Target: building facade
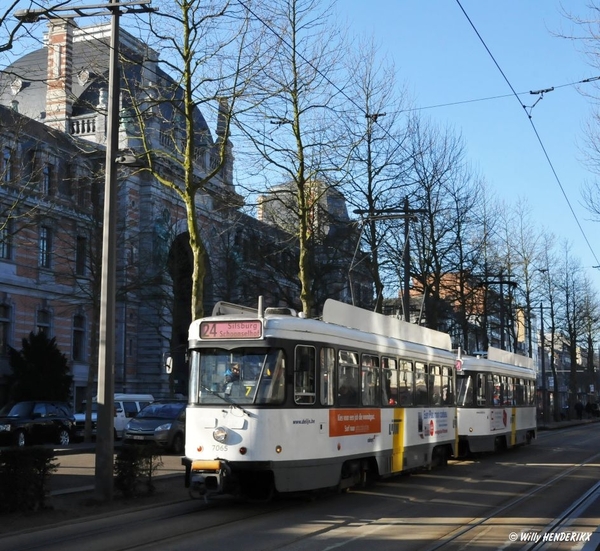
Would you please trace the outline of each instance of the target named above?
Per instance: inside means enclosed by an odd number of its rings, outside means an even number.
[[[68,357],[74,379],[73,400],[77,407],[96,378],[106,131],[110,25],[78,28],[71,20],[50,20],[44,47],[27,54],[0,73],[0,148],[2,152],[0,199],[0,404],[9,396],[7,347],[20,348],[22,339],[32,331],[46,330]],[[186,392],[187,370],[185,359],[190,312],[192,263],[185,209],[178,195],[149,174],[125,163],[118,167],[115,391],[151,393],[157,397]],[[205,313],[219,300],[255,306],[259,295],[265,296],[265,304],[298,307],[297,250],[294,236],[271,220],[249,217],[233,184],[234,162],[233,145],[227,141],[227,164],[196,196],[196,206],[203,243],[207,253],[204,302]],[[119,148],[125,159],[140,151],[141,135],[130,110],[141,105],[146,112],[144,136],[156,149],[172,152],[182,126],[175,107],[181,96],[180,88],[161,68],[157,53],[125,31],[121,31],[121,82]],[[321,241],[315,261],[318,265],[329,249],[334,250],[334,269],[324,274],[316,268],[318,290],[342,301],[350,295],[344,271],[350,260],[340,250],[354,251],[356,244],[342,197],[335,195],[335,207],[325,234],[331,238]],[[197,144],[193,170],[201,178],[215,165],[218,145],[227,139],[220,116],[213,135],[200,111],[196,111]],[[177,165],[166,161],[159,168],[173,182],[181,178]],[[370,282],[362,276],[358,283],[365,300],[369,300]],[[168,355],[175,359],[173,374],[167,375],[164,363]],[[347,248],[340,247],[339,235],[352,242]]]

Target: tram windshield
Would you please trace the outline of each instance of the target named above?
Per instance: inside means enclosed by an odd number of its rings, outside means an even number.
[[[283,350],[274,348],[241,348],[230,350],[211,348],[192,351],[190,357],[190,402],[198,404],[220,404],[224,402],[236,404],[280,404],[284,401],[285,381],[285,356]]]
[[[462,376],[457,378],[456,382],[457,388],[457,406],[469,406],[473,404],[473,393],[472,380],[471,376]]]

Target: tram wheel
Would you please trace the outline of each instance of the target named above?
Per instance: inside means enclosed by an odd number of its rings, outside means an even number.
[[[269,476],[263,473],[263,475],[257,475],[257,473],[253,473],[252,477],[242,483],[242,494],[249,502],[256,503],[268,503],[275,497],[276,493],[274,482],[272,475]]]
[[[433,449],[432,458],[432,466],[437,468],[438,467],[443,467],[447,465],[448,459],[445,447],[437,447]]]
[[[497,453],[505,451],[507,449],[505,437],[499,436],[495,438],[494,443],[494,451]]]

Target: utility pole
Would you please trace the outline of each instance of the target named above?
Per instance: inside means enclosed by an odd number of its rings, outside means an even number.
[[[352,211],[356,214],[365,215],[364,221],[371,220],[400,219],[404,219],[404,249],[402,257],[403,259],[403,283],[402,298],[403,316],[405,321],[410,322],[410,252],[409,239],[410,221],[417,221],[416,215],[425,213],[426,211],[422,209],[410,209],[409,204],[408,197],[405,197],[404,203],[402,209],[393,208],[385,209],[372,209],[368,210],[358,209]]]
[[[542,383],[541,387],[542,399],[542,416],[544,424],[548,424],[547,390],[545,360],[545,345],[543,304],[540,303],[540,332],[541,354],[541,371]]]
[[[504,289],[504,285],[508,285],[510,289],[517,287],[517,283],[512,280],[503,278],[502,270],[501,270],[497,279],[494,280],[490,279],[485,279],[481,281],[481,286],[500,285],[500,307],[499,311],[500,323],[500,347],[502,350],[506,350],[505,341],[505,319],[504,295],[503,297]]]
[[[411,212],[410,213],[408,197],[405,197],[404,202],[404,220],[405,224],[404,229],[403,275],[404,276],[403,287],[403,306],[404,320],[410,322],[410,252],[409,229],[409,224]]]
[[[147,6],[151,0],[137,0],[120,2],[112,0],[106,3],[92,5],[74,6],[69,5],[46,9],[19,10],[13,15],[27,24],[44,19],[72,19],[76,17],[96,17],[106,15],[106,9],[111,17],[111,26],[107,118],[105,182],[100,312],[98,372],[98,406],[95,475],[95,491],[99,499],[110,501],[113,495],[114,437],[114,365],[115,343],[116,235],[117,180],[116,163],[118,144],[120,82],[119,59],[119,17],[121,13],[146,13],[153,10]]]

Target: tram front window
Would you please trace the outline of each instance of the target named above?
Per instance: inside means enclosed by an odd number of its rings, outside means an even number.
[[[469,406],[473,405],[473,395],[472,380],[471,376],[465,376],[463,377],[457,377],[456,383],[457,385],[457,406]]]
[[[225,401],[240,404],[277,404],[283,402],[285,385],[285,357],[282,349],[264,349],[248,348],[229,350],[213,349],[192,350],[190,358],[190,399],[192,403],[203,404],[221,404]]]

